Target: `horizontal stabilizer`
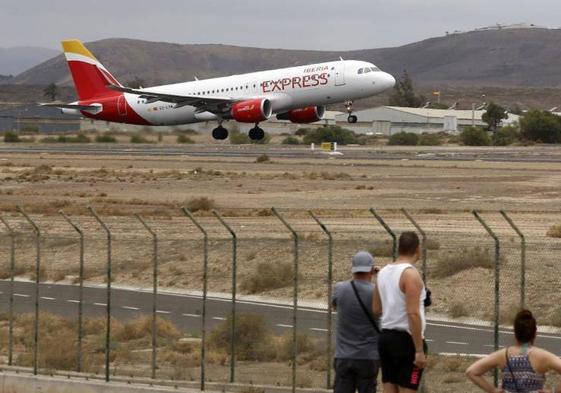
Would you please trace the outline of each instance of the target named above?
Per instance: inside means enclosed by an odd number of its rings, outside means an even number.
[[[49,107],[53,107],[65,110],[65,109],[69,110],[84,111],[92,114],[96,114],[102,111],[102,104],[85,105],[75,104],[50,103],[40,103],[39,106]]]

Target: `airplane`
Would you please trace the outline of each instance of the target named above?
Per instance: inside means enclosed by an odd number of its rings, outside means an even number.
[[[172,126],[200,122],[217,121],[217,126],[212,132],[213,139],[224,140],[228,138],[228,131],[223,125],[223,121],[232,120],[256,125],[248,132],[251,140],[261,140],[266,134],[258,125],[275,114],[278,119],[304,124],[318,121],[323,118],[328,104],[345,103],[348,114],[348,123],[356,123],[358,119],[353,113],[353,100],[370,97],[395,86],[395,78],[369,62],[340,59],[336,61],[258,72],[144,88],[130,88],[122,85],[79,40],[64,40],[62,45],[79,100],[68,104],[50,103],[40,105],[60,108],[64,114],[78,115],[97,120],[148,126]]]

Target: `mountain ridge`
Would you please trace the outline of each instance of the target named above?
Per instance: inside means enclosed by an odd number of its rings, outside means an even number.
[[[535,28],[476,31],[431,38],[398,47],[347,51],[329,51],[270,49],[217,44],[178,44],[118,38],[107,39],[85,44],[123,84],[138,77],[148,85],[163,84],[193,80],[195,76],[205,78],[313,63],[343,58],[370,61],[396,76],[407,70],[418,85],[488,85],[520,87],[561,87],[561,30]],[[51,83],[70,85],[71,80],[63,55],[58,55],[16,76],[12,83],[22,84],[43,85]]]

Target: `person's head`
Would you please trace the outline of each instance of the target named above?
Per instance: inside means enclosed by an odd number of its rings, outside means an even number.
[[[533,343],[536,337],[537,331],[537,325],[536,320],[533,315],[529,310],[521,310],[516,316],[514,322],[514,331],[516,340],[520,343],[523,344]]]
[[[401,234],[399,238],[398,245],[398,252],[399,256],[411,258],[414,261],[418,260],[421,252],[420,247],[420,243],[418,235],[412,231],[406,231]]]
[[[352,261],[352,266],[351,271],[354,278],[359,279],[371,279],[372,275],[374,271],[374,258],[369,252],[365,251],[359,251],[353,256]]]

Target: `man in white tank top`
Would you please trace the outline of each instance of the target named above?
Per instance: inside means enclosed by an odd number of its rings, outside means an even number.
[[[400,236],[398,247],[399,254],[397,259],[383,268],[378,274],[373,295],[373,313],[381,316],[381,324],[382,330],[379,340],[378,350],[380,355],[384,393],[404,393],[417,391],[422,377],[422,371],[427,363],[424,336],[426,324],[424,303],[426,298],[426,290],[421,277],[415,266],[419,258],[421,251],[419,239],[415,232],[405,232]]]

